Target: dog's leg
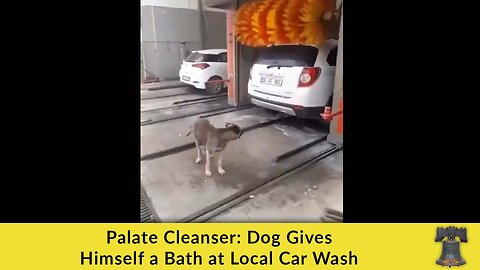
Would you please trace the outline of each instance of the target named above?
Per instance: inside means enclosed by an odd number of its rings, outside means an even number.
[[[211,176],[212,174],[212,173],[210,169],[210,156],[211,154],[208,148],[206,148],[206,159],[205,172],[206,176]]]
[[[223,155],[221,151],[218,156],[217,167],[219,174],[223,175],[224,173],[225,175],[225,171],[222,166]]]
[[[196,163],[199,164],[202,160],[201,155],[201,151],[200,146],[197,139],[196,141],[195,139],[195,143],[197,150],[197,156]]]

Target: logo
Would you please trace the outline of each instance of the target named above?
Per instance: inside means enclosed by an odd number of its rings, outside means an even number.
[[[435,242],[442,242],[442,252],[440,258],[436,262],[436,264],[444,266],[456,266],[465,265],[466,261],[462,257],[460,251],[460,243],[467,242],[467,232],[466,228],[459,228],[451,226],[446,228],[438,227],[436,233]],[[457,236],[458,238],[461,241],[457,241]]]

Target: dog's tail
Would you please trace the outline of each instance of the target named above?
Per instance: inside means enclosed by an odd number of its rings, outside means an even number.
[[[193,125],[191,126],[190,126],[188,131],[186,135],[187,136],[189,136],[191,133],[193,129]]]

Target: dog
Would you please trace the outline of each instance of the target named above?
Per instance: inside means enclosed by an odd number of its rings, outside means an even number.
[[[195,143],[197,150],[197,156],[196,163],[198,164],[202,161],[201,152],[202,147],[206,150],[206,157],[205,172],[206,176],[211,176],[212,174],[210,167],[210,159],[213,158],[214,153],[219,153],[217,164],[218,173],[222,175],[226,173],[222,165],[223,157],[222,153],[228,143],[241,137],[243,132],[240,126],[227,122],[225,124],[225,128],[217,128],[210,124],[210,122],[206,119],[199,119],[195,121],[194,125],[190,127],[190,131],[185,136],[189,136],[193,131]]]

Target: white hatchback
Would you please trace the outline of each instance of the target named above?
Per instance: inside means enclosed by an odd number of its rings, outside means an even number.
[[[250,76],[248,84],[248,92],[252,103],[258,106],[277,111],[302,118],[308,118],[321,119],[321,115],[324,111],[325,106],[331,106],[333,98],[333,92],[337,53],[337,40],[329,40],[320,47],[304,45],[293,45],[271,46],[259,50],[259,56],[250,71]]]
[[[183,62],[180,69],[179,74],[180,81],[193,86],[199,89],[204,89],[211,94],[216,94],[220,92],[225,88],[226,84],[223,80],[227,80],[227,49],[209,49],[207,50],[203,50],[193,51]]]

